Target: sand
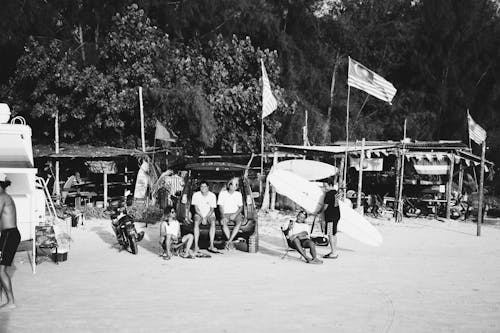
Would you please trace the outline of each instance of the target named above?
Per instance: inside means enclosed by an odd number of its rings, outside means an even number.
[[[91,220],[71,231],[73,240],[67,261],[57,265],[52,262],[40,263],[34,276],[29,262],[30,252],[18,252],[12,269],[14,290],[18,309],[0,315],[0,332],[257,332],[500,332],[500,227],[482,226],[482,237],[477,237],[475,224],[448,220],[406,219],[399,224],[386,220],[371,220],[384,237],[384,244],[377,248],[364,245],[343,234],[339,235],[340,259],[325,261],[323,265],[309,265],[300,260],[296,251],[283,260],[284,246],[278,226],[290,217],[284,213],[260,214],[260,251],[255,255],[235,250],[205,259],[199,258],[192,260],[175,257],[167,262],[158,257],[158,225],[138,228],[146,231],[146,237],[140,244],[138,255],[118,251],[108,220]],[[323,254],[329,250],[319,246],[318,251]]]

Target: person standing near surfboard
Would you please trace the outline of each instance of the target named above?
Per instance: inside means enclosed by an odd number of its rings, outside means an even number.
[[[327,188],[328,190],[325,195],[323,209],[326,233],[329,239],[331,250],[331,252],[323,256],[323,258],[330,259],[334,259],[338,258],[337,247],[337,238],[336,236],[338,223],[340,219],[339,196],[340,195],[337,190],[337,185],[334,184],[334,180],[330,178],[327,182]]]

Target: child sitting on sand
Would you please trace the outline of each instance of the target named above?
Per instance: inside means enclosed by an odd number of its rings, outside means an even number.
[[[164,252],[160,254],[165,261],[171,258],[173,253],[178,254],[182,257],[191,259],[195,258],[191,250],[191,246],[194,238],[192,234],[185,235],[180,239],[181,234],[180,225],[176,217],[176,210],[171,206],[167,206],[164,211],[164,218],[160,225],[160,245]]]

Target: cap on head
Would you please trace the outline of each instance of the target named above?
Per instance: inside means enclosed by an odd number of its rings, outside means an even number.
[[[4,182],[8,180],[7,177],[7,175],[3,173],[0,173],[0,181]]]

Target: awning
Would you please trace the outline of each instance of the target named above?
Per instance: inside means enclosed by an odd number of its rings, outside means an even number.
[[[312,146],[290,145],[272,144],[271,146],[276,148],[279,150],[292,150],[298,152],[302,152],[306,153],[309,152],[322,153],[341,154],[345,154],[346,151],[351,154],[359,154],[362,150],[360,143],[356,144],[353,143],[347,147],[342,145],[320,146]],[[394,150],[397,147],[396,144],[389,144],[391,145],[386,145],[366,146],[362,149],[368,154],[377,156],[390,154],[390,151]]]

